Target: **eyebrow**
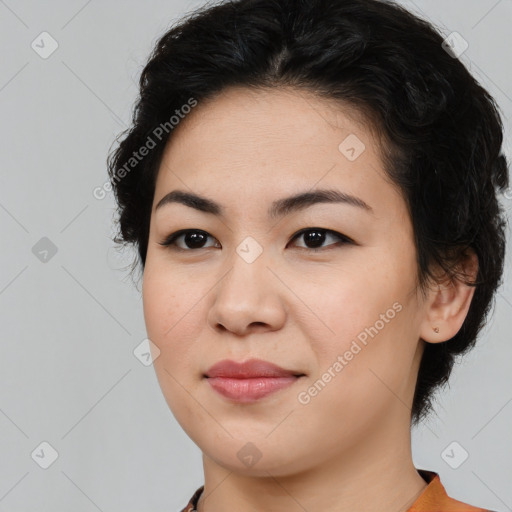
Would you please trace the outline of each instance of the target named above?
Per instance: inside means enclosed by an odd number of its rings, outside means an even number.
[[[334,189],[317,189],[317,190],[300,193],[289,197],[280,199],[273,202],[268,211],[268,215],[270,219],[276,219],[306,208],[314,204],[321,203],[341,203],[360,208],[370,213],[374,213],[372,207],[360,198]],[[165,205],[173,203],[179,203],[197,210],[217,216],[224,216],[225,209],[219,204],[212,200],[193,193],[178,190],[174,190],[163,197],[158,203],[155,208],[156,211]]]

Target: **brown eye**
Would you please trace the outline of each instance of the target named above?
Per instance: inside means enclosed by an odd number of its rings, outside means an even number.
[[[348,243],[354,243],[351,239],[335,231],[322,228],[308,228],[302,230],[293,236],[292,240],[301,238],[304,240],[305,246],[298,246],[300,247],[314,251],[322,250],[326,248],[330,248]],[[334,240],[334,243],[327,244],[327,246],[323,246],[324,242],[329,239]]]
[[[308,228],[300,231],[292,237],[292,241],[302,237],[305,245],[299,246],[302,249],[307,249],[311,251],[319,251],[336,247],[341,245],[354,243],[351,239],[335,231],[322,228]],[[190,230],[181,230],[172,234],[159,244],[177,250],[189,251],[214,247],[220,247],[220,244],[207,232],[200,230],[188,229]],[[215,241],[214,245],[206,245],[209,238]],[[330,240],[335,242],[325,245],[325,242]]]
[[[160,245],[174,248],[182,250],[194,250],[212,247],[204,245],[210,236],[207,232],[200,230],[182,230],[172,234],[163,241]],[[176,243],[177,241],[182,239],[184,246]]]

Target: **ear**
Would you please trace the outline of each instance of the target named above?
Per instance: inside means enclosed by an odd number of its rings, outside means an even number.
[[[459,279],[450,279],[443,273],[437,278],[435,283],[428,291],[428,295],[425,303],[424,318],[420,327],[420,336],[425,342],[437,343],[449,340],[459,332],[466,317],[476,288],[468,285]],[[466,253],[463,258],[458,264],[458,270],[466,280],[472,282],[476,280],[478,272],[478,257],[472,249],[467,249]]]

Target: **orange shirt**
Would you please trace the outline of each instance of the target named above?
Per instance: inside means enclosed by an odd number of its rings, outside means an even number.
[[[456,500],[448,496],[438,474],[434,472],[425,470],[417,470],[428,485],[407,512],[493,512],[486,509],[472,506]],[[200,496],[205,486],[201,486],[194,494],[185,508],[180,512],[194,512]]]

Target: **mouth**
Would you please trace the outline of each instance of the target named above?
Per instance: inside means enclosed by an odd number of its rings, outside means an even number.
[[[241,363],[230,360],[221,361],[212,366],[204,375],[212,389],[224,397],[239,403],[251,403],[292,385],[305,375],[303,372],[285,369],[270,362],[256,359],[252,359]]]

